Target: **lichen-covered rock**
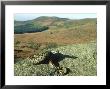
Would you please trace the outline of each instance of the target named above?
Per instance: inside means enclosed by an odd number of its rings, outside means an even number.
[[[35,64],[37,64],[43,61],[43,60],[47,60],[48,57],[51,51],[47,50],[42,50],[41,52],[29,58],[30,57],[27,58],[28,62]]]
[[[64,67],[58,66],[60,67],[57,67],[55,72],[55,76],[62,76],[66,75],[67,71],[67,69],[68,68]]]

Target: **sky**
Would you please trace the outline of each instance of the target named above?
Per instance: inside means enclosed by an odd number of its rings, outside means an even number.
[[[34,13],[33,14],[31,13],[16,13],[18,14],[14,14],[14,20],[20,21],[24,21],[31,20],[37,18],[41,16],[54,16],[62,18],[76,19],[92,18],[97,18],[96,14],[94,13],[72,13],[74,14],[70,13],[71,14],[66,13],[58,14],[60,13],[56,14],[58,13],[54,14],[50,14],[52,13],[47,14],[41,13],[43,14],[37,13],[38,14]]]

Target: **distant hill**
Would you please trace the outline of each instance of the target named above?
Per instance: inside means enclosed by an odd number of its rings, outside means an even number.
[[[35,25],[32,23],[28,23],[20,25],[14,27],[14,33],[17,34],[27,33],[40,32],[48,29],[48,27],[46,26]]]
[[[83,26],[87,26],[92,25],[96,26],[97,21],[96,18],[89,18],[77,20],[74,20],[66,18],[61,18],[53,16],[54,17],[42,16],[35,19],[26,21],[14,21],[14,33],[17,34],[28,33],[37,32],[41,32],[47,30],[53,30],[68,29],[73,29]]]
[[[93,47],[87,44],[94,42],[96,43],[97,39],[97,19],[95,18],[90,18],[75,20],[66,18],[52,17],[43,16],[32,20],[24,21],[14,21],[14,28],[15,32],[14,37],[14,46],[16,57],[26,58],[30,56],[36,54],[34,53],[39,53],[42,49],[47,48],[62,46],[67,45],[79,44],[84,44],[86,43],[88,47],[87,49]],[[80,51],[79,47],[83,48],[82,47],[84,46],[80,45],[82,46],[75,46],[79,51],[76,53],[83,53],[84,49],[83,51]],[[73,49],[73,55],[75,51],[74,50],[76,49]],[[67,53],[71,52],[72,51],[67,51]],[[18,51],[21,50],[21,52]],[[85,52],[86,54],[86,49]],[[86,56],[88,55],[83,55]],[[85,60],[85,57],[84,58]]]

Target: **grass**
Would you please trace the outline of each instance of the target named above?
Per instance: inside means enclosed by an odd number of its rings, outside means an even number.
[[[36,50],[40,48],[39,47],[41,46],[41,44],[32,42],[28,42],[27,45],[28,47]]]
[[[57,50],[64,55],[74,56],[74,58],[68,58],[68,57],[63,59],[63,60],[59,62],[60,66],[65,67],[71,70],[70,71],[70,72],[64,76],[96,76],[97,74],[97,69],[96,64],[97,66],[96,57],[96,43],[94,42],[89,42],[91,43],[83,44],[78,44],[63,46],[55,48],[50,49],[54,51],[56,51]],[[34,65],[30,63],[28,63],[28,60],[24,59],[26,60],[21,60],[15,63],[14,66],[14,75],[17,76],[56,76],[55,73],[55,68],[52,68],[47,64]]]
[[[68,54],[70,55],[75,54],[73,55],[77,57],[77,59],[72,59],[74,60],[68,59],[61,61],[61,63],[60,63],[62,66],[66,66],[71,69],[71,73],[67,75],[83,76],[93,76],[97,74],[97,70],[96,65],[97,65],[96,60],[96,44],[94,43],[91,43],[87,44],[82,44],[71,46],[71,48],[67,46],[68,47],[64,48],[68,50],[63,53]],[[70,53],[68,52],[69,50],[70,52]],[[75,50],[72,50],[73,49]],[[66,53],[67,52],[69,53]]]
[[[92,24],[84,24],[86,25],[82,25],[77,27],[78,26],[68,28],[68,29],[61,28],[57,28],[53,30],[53,29],[50,28],[49,30],[42,32],[31,33],[21,34],[15,34],[15,38],[16,40],[20,40],[22,42],[27,42],[27,44],[30,40],[31,42],[44,43],[50,43],[65,44],[73,44],[82,43],[86,43],[92,40],[95,40],[96,38],[96,34],[97,36],[96,31],[96,25]]]
[[[46,49],[57,48],[58,46],[58,44],[56,43],[49,43],[51,42],[44,44],[46,45]]]
[[[62,54],[67,56],[67,57],[61,56],[64,58],[58,62],[61,67],[61,68],[65,68],[69,70],[69,72],[62,76],[96,76],[97,74],[97,65],[96,58],[97,54],[96,49],[96,42],[93,41],[96,40],[97,34],[97,23],[96,19],[69,20],[61,20],[60,22],[60,18],[57,20],[52,18],[44,19],[46,18],[39,19],[33,20],[34,25],[39,24],[40,24],[43,26],[49,26],[49,29],[45,31],[41,32],[30,33],[20,34],[14,34],[15,39],[14,52],[15,57],[14,61],[14,75],[17,76],[55,76],[57,75],[55,67],[51,68],[48,64],[43,64],[35,65],[30,63],[27,59],[33,57],[33,55],[36,55],[44,49],[48,50],[49,49],[53,51],[53,52],[58,51]],[[14,24],[18,26],[18,25],[22,24],[21,22],[17,22]],[[24,22],[22,22],[26,24],[28,21]],[[68,57],[68,56],[72,56],[74,58]]]

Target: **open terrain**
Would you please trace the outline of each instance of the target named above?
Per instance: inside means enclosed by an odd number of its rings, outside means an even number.
[[[59,75],[62,76],[93,76],[97,75],[97,70],[96,65],[97,67],[96,58],[96,39],[97,35],[96,33],[97,27],[97,23],[96,18],[92,19],[86,18],[88,19],[73,20],[65,18],[52,17],[48,17],[45,16],[41,17],[28,21],[21,22],[23,21],[15,21],[15,25],[14,44],[14,74],[17,76],[53,76],[57,75],[56,72],[56,68],[51,68],[48,63],[43,64],[35,65],[31,63],[27,63],[27,58],[31,58],[32,57],[38,53],[45,49],[48,50],[48,49],[52,51],[59,51],[63,56],[62,55],[58,62],[58,63],[62,68],[66,68],[67,73]],[[69,55],[67,56],[65,58],[65,55]],[[73,57],[68,57],[68,56],[72,56]],[[26,29],[25,31],[22,29]]]
[[[88,44],[77,44],[65,46],[63,46],[56,48],[51,49],[54,51],[59,50],[59,52],[63,54],[63,55],[67,55],[72,56],[74,57],[66,57],[62,56],[64,57],[59,63],[60,66],[68,68],[69,71],[67,75],[66,73],[65,76],[95,76],[97,74],[97,70],[96,63],[97,65],[96,58],[96,43],[94,42],[92,42]],[[15,72],[14,70],[15,75],[20,76],[41,76],[39,75],[44,76],[56,76],[55,72],[55,68],[52,68],[48,65],[50,64],[44,64],[36,65],[27,63],[26,58],[25,60],[21,60],[17,62],[14,66],[15,66]]]

